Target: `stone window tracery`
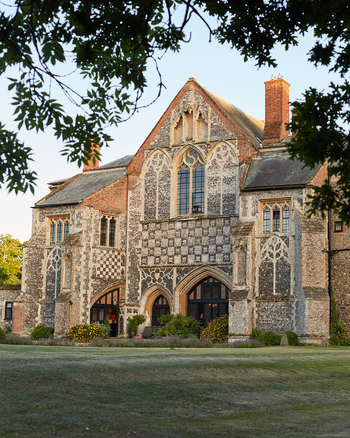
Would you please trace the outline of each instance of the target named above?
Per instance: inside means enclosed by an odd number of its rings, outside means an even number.
[[[204,213],[204,199],[205,173],[204,166],[200,160],[197,152],[191,150],[186,152],[182,158],[178,171],[177,188],[177,213],[181,215],[184,214],[195,213]]]
[[[103,215],[101,218],[100,223],[100,246],[115,247],[117,246],[116,238],[117,236],[117,221],[115,217],[107,215]]]
[[[57,243],[62,243],[64,239],[68,236],[69,232],[69,228],[70,226],[68,217],[61,217],[59,218],[51,218],[50,221],[50,245],[53,245]]]
[[[267,201],[262,203],[263,219],[263,234],[269,234],[275,232],[290,233],[290,217],[291,219],[290,210],[290,200],[282,200],[280,201]]]

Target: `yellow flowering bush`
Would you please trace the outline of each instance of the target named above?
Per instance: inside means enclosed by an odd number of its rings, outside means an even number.
[[[90,324],[78,324],[72,327],[69,332],[68,337],[70,340],[74,339],[78,342],[90,342],[91,339],[105,339],[106,335],[102,328],[99,324],[94,323]]]
[[[210,322],[206,328],[202,332],[200,336],[200,340],[210,339],[214,343],[218,343],[227,342],[228,334],[228,315],[224,315],[224,316],[216,318]]]

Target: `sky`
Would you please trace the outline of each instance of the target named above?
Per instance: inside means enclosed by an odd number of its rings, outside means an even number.
[[[149,107],[142,109],[130,119],[109,131],[114,140],[108,149],[102,149],[102,163],[107,163],[116,159],[136,152],[178,92],[190,77],[194,77],[201,85],[220,97],[260,120],[265,119],[265,89],[264,82],[275,76],[281,75],[290,85],[290,101],[299,100],[307,88],[314,87],[320,90],[326,89],[331,80],[338,80],[334,74],[329,74],[326,68],[316,68],[307,61],[307,53],[312,46],[312,36],[308,35],[301,40],[298,47],[293,47],[287,52],[282,48],[276,48],[274,54],[278,64],[277,68],[267,67],[257,68],[253,59],[245,63],[238,51],[230,49],[229,44],[221,45],[215,41],[208,43],[208,33],[203,25],[197,22],[192,26],[193,32],[191,42],[183,45],[179,53],[166,53],[159,62],[163,82],[167,88],[163,90],[160,98]],[[47,183],[82,172],[75,163],[67,163],[67,158],[59,154],[64,145],[54,137],[50,129],[43,133],[22,130],[20,136],[27,146],[31,147],[34,153],[31,168],[38,173],[37,185],[34,196],[30,193],[16,195],[12,193],[8,194],[5,187],[0,188],[0,234],[9,234],[23,242],[31,237],[31,208],[35,203],[49,192]],[[0,109],[0,121],[5,124],[7,129],[16,129],[16,124],[12,121],[13,107],[11,103],[11,96],[7,90],[8,82],[5,77],[0,77],[1,102]],[[151,102],[157,94],[159,79],[154,68],[151,64],[147,72],[148,88],[143,100],[144,104]]]

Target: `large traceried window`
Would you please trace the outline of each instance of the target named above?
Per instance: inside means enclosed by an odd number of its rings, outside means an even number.
[[[263,233],[267,234],[277,232],[290,233],[290,200],[282,200],[280,201],[267,201],[262,203],[263,217]]]
[[[50,221],[50,245],[53,245],[57,243],[62,243],[64,239],[68,236],[69,232],[69,221],[68,217],[63,217],[59,218],[51,218]]]
[[[117,223],[116,218],[109,216],[104,215],[101,219],[100,222],[100,246],[116,247],[116,227]]]
[[[204,167],[199,158],[198,154],[194,151],[191,150],[186,152],[181,161],[178,172],[177,189],[177,214],[204,213],[204,197],[205,175]]]

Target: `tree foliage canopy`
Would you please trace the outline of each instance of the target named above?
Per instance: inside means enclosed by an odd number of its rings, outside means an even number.
[[[154,60],[158,72],[157,57],[167,50],[178,51],[181,43],[190,40],[191,18],[195,15],[199,16],[208,30],[210,38],[215,37],[221,43],[228,43],[242,54],[245,60],[254,58],[258,66],[266,65],[277,66],[271,50],[278,44],[287,48],[298,44],[298,38],[308,31],[314,32],[315,42],[309,53],[309,61],[317,66],[322,65],[339,74],[339,84],[330,84],[330,92],[324,92],[311,88],[305,92],[303,101],[293,103],[298,113],[291,123],[292,130],[298,129],[298,134],[289,147],[292,156],[312,167],[328,158],[331,165],[331,174],[340,177],[337,192],[330,185],[317,189],[320,210],[335,209],[343,220],[350,221],[350,154],[348,125],[350,118],[349,108],[350,86],[347,78],[350,62],[350,6],[346,0],[322,0],[248,0],[234,1],[212,0],[128,0],[117,2],[94,0],[16,0],[12,7],[3,6],[0,16],[0,74],[6,74],[9,67],[18,67],[20,76],[9,79],[9,89],[13,91],[13,101],[18,129],[42,131],[51,126],[57,138],[66,143],[62,153],[80,164],[91,157],[91,144],[107,144],[112,140],[106,133],[106,127],[118,124],[125,113],[133,114],[147,85],[145,74],[147,62]],[[0,123],[0,184],[6,184],[9,190],[19,191],[34,190],[36,174],[28,168],[32,151],[18,139],[17,132],[10,132]],[[61,68],[73,64],[87,82],[87,89],[80,93],[67,85]],[[60,89],[65,97],[76,105],[76,111],[67,112],[62,96],[58,99],[52,91],[54,85]],[[205,18],[208,14],[216,19],[216,27],[211,29]],[[163,86],[160,75],[159,93]]]
[[[12,285],[21,283],[21,276],[22,258],[23,246],[19,240],[13,237],[9,234],[4,235],[0,234],[0,285],[6,285],[4,284]]]

